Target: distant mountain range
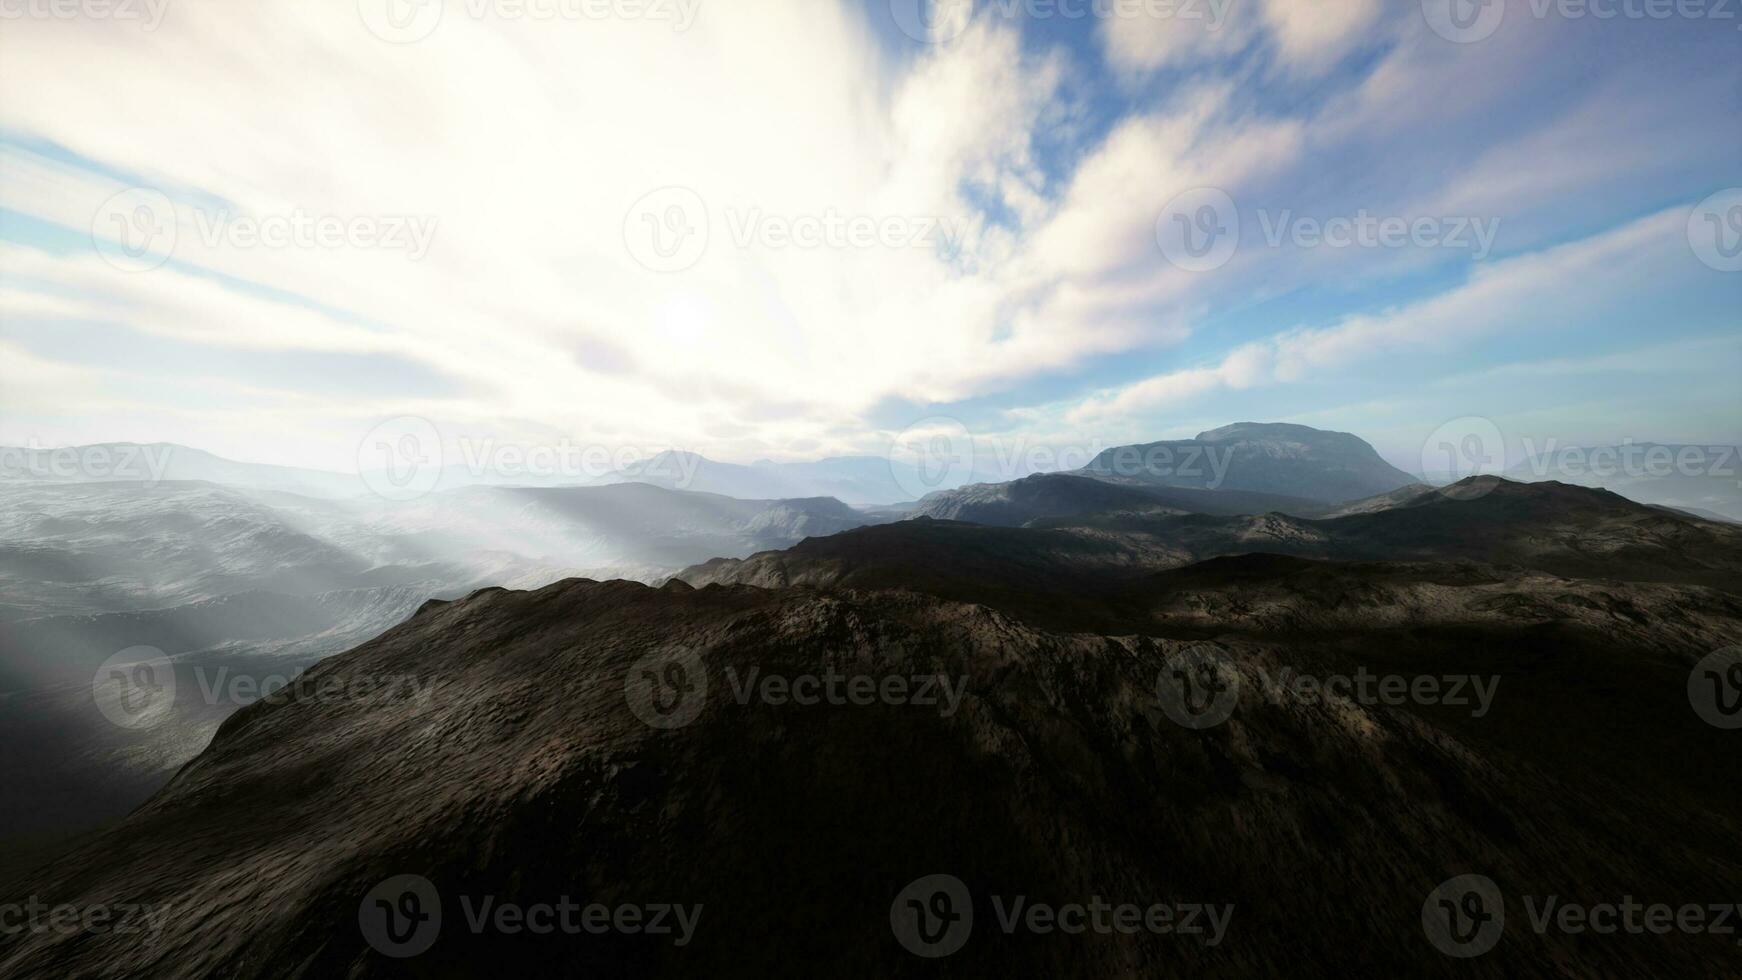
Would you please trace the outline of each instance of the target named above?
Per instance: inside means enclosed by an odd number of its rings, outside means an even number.
[[[221,668],[250,677],[294,673],[393,626],[428,599],[454,599],[484,587],[539,588],[570,577],[786,587],[902,589],[1053,614],[1069,629],[1106,626],[1072,617],[1157,573],[1258,552],[1314,561],[1497,563],[1547,574],[1724,586],[1742,573],[1732,560],[1735,529],[1682,516],[1726,513],[1719,482],[1634,482],[1628,488],[1671,509],[1639,508],[1613,494],[1554,483],[1533,487],[1489,479],[1435,492],[1385,463],[1358,437],[1295,426],[1241,423],[1178,440],[1108,450],[1083,470],[947,489],[895,508],[918,477],[874,456],[740,466],[672,452],[585,487],[458,486],[397,503],[358,490],[358,477],[229,461],[188,447],[119,443],[80,450],[85,466],[69,469],[49,451],[0,450],[0,727],[0,780],[33,789],[0,810],[0,824],[47,833],[124,813],[197,752],[237,703],[193,704],[135,745],[90,711],[89,672],[121,648],[148,644],[175,660],[177,673]],[[65,773],[53,787],[39,781],[43,772]]]
[[[765,460],[746,465],[719,462],[694,453],[668,451],[595,481],[599,483],[641,482],[673,489],[680,489],[754,499],[805,497],[833,497],[853,507],[874,507],[909,501],[914,496],[908,487],[921,486],[916,469],[907,464],[872,456],[836,457],[813,461],[779,463]]]
[[[367,492],[367,488],[357,476],[319,470],[230,460],[193,447],[169,443],[116,442],[50,449],[0,446],[0,487],[21,483],[203,482],[248,489],[281,491],[323,497],[345,497]]]
[[[1339,506],[1419,485],[1421,480],[1387,463],[1360,437],[1293,424],[1245,422],[1206,431],[1189,440],[1168,440],[1106,449],[1074,474],[1124,486],[1258,494],[1231,505],[1245,512],[1257,506],[1293,513],[1326,513]],[[914,465],[877,456],[848,456],[793,462],[725,463],[691,452],[668,450],[608,473],[543,474],[481,470],[449,461],[433,484],[436,491],[478,486],[511,487],[597,486],[634,483],[755,500],[833,497],[855,509],[876,510],[914,504],[928,485]],[[368,483],[358,475],[230,460],[194,448],[167,443],[110,443],[58,449],[0,448],[0,487],[28,483],[197,482],[334,499],[372,496]],[[1666,506],[1705,517],[1742,521],[1742,462],[1735,447],[1643,444],[1595,449],[1559,447],[1513,466],[1505,476],[1525,482],[1548,480],[1609,489],[1640,502]],[[1225,511],[1233,498],[1222,492],[1219,497],[1173,498],[1181,509],[1212,513]],[[993,467],[973,469],[969,479],[984,480]],[[1018,483],[994,476],[976,487]],[[1033,495],[1041,485],[1025,485],[1012,493]],[[960,489],[945,485],[937,493]]]
[[[575,580],[431,603],[378,637],[310,668],[306,692],[241,708],[148,803],[12,888],[47,901],[205,910],[168,919],[152,944],[113,934],[0,936],[0,967],[19,976],[395,977],[407,970],[360,921],[407,894],[381,888],[417,875],[416,913],[443,912],[418,968],[436,975],[752,976],[826,958],[837,976],[973,975],[1406,976],[1568,976],[1703,976],[1735,956],[1733,936],[1684,932],[1598,937],[1528,927],[1517,895],[1701,903],[1742,879],[1742,756],[1689,706],[1689,672],[1742,629],[1742,529],[1638,504],[1599,489],[1481,477],[1427,492],[1386,492],[1336,517],[1191,512],[1062,477],[956,499],[992,518],[1074,510],[1018,528],[922,518],[809,538],[785,550],[705,563],[663,586]],[[462,923],[478,895],[515,908],[562,897],[699,904],[699,926],[682,944],[649,936],[495,935]],[[1227,910],[1225,942],[1175,931],[1109,936],[1010,934],[999,927],[1015,895],[1025,902],[1130,902]],[[1506,939],[1479,958],[1449,960],[1422,928],[1440,883],[1469,873],[1491,876],[1507,893]],[[961,897],[930,906],[966,946],[941,964],[901,948],[917,889],[947,876]],[[830,676],[933,687],[919,697],[801,701],[795,679]],[[386,676],[414,682],[371,701],[315,696],[318,685],[355,686]]]
[[[1742,527],[1680,516],[1602,491],[1553,483],[1525,484],[1478,476],[1446,489],[1432,489],[1332,518],[1303,518],[1275,512],[1252,515],[1178,514],[1167,508],[1132,507],[1130,498],[1108,498],[1106,507],[1013,526],[921,519],[868,527],[743,559],[718,558],[686,570],[677,577],[692,585],[745,584],[761,587],[900,588],[903,583],[955,599],[1007,603],[1020,594],[1035,611],[1064,608],[1072,595],[1101,595],[1140,576],[1214,558],[1259,552],[1308,558],[1368,561],[1462,561],[1514,566],[1553,575],[1687,582],[1742,591]]]
[[[435,490],[452,490],[472,486],[591,486],[634,483],[749,499],[774,499],[834,497],[853,507],[883,506],[913,500],[914,493],[904,488],[923,486],[913,466],[875,456],[837,457],[798,462],[758,461],[750,465],[726,463],[671,449],[609,473],[541,473],[525,466],[501,473],[448,461],[433,484]],[[371,494],[370,484],[358,475],[303,468],[234,461],[195,448],[168,443],[143,444],[119,442],[53,449],[0,447],[0,486],[23,483],[204,482],[239,488],[277,491],[324,498],[347,498]]]

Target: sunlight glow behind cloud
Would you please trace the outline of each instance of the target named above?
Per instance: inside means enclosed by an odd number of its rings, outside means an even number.
[[[1157,215],[1181,192],[1214,185],[1244,202],[1333,215],[1354,202],[1408,215],[1432,204],[1493,208],[1507,185],[1401,166],[1352,180],[1366,198],[1327,183],[1325,167],[1383,148],[1401,162],[1423,119],[1387,101],[1401,91],[1463,92],[1473,114],[1501,92],[1460,81],[1525,71],[1517,57],[1546,43],[1540,24],[1458,52],[1375,2],[1234,4],[1216,32],[1176,21],[1106,21],[1075,46],[1034,43],[1020,20],[984,15],[950,26],[940,43],[897,46],[881,33],[888,10],[819,0],[700,5],[686,31],[651,18],[553,21],[470,15],[457,3],[425,39],[392,45],[369,33],[353,5],[180,0],[153,32],[119,21],[8,20],[0,45],[0,199],[0,338],[8,343],[2,441],[104,439],[146,419],[167,437],[246,455],[336,465],[375,419],[407,413],[499,437],[680,445],[731,458],[881,450],[892,404],[919,418],[932,407],[988,398],[1006,407],[989,425],[1075,425],[1156,410],[1213,391],[1285,383],[1433,336],[1438,345],[1493,335],[1516,295],[1459,306],[1473,292],[1543,269],[1517,291],[1578,289],[1546,274],[1565,251],[1434,273],[1443,256],[1251,249],[1211,273],[1170,266],[1155,245]],[[1168,349],[1201,342],[1206,317],[1330,280],[1383,281],[1431,272],[1444,295],[1365,297],[1306,328],[1289,321],[1226,336],[1196,367],[1165,363]],[[296,381],[178,375],[178,351],[330,353],[436,380],[414,395],[360,382],[340,398]],[[132,185],[162,190],[175,208],[174,257],[151,271],[124,272],[86,248],[53,246],[29,228],[105,236],[104,205]],[[317,247],[271,247],[237,237],[234,222],[294,215],[428,226],[427,255],[346,240]],[[668,186],[690,190],[705,212],[706,244],[684,269],[661,273],[637,261],[635,203]],[[1713,189],[1674,174],[1687,187],[1606,222],[1543,216],[1528,252],[1579,239],[1634,233],[1627,221]],[[58,324],[144,339],[145,360],[68,364],[50,352]],[[1499,126],[1477,146],[1483,167],[1500,168],[1564,118],[1588,132],[1592,106],[1543,106],[1544,126]],[[876,231],[876,241],[800,247],[783,234],[838,221]],[[1312,99],[1254,99],[1252,73],[1321,86]],[[221,414],[162,389],[248,390]],[[1603,184],[1612,171],[1585,158],[1556,190]],[[1117,72],[1134,96],[1120,104],[1099,97],[1101,71]],[[1676,116],[1652,123],[1665,139],[1696,130]],[[1385,51],[1367,67],[1337,68],[1357,49]],[[76,411],[44,394],[68,385],[80,389]],[[238,450],[268,432],[289,450]],[[1146,381],[1118,359],[1155,359]],[[1583,152],[1582,135],[1546,147]]]

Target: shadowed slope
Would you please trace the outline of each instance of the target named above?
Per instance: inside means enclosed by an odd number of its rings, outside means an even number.
[[[305,696],[238,711],[202,755],[124,825],[25,886],[51,903],[147,902],[169,907],[155,943],[111,935],[0,938],[0,972],[19,977],[140,974],[167,977],[467,976],[512,973],[763,976],[822,961],[840,976],[952,975],[1503,976],[1694,974],[1735,951],[1723,937],[1644,936],[1602,945],[1516,930],[1489,956],[1457,963],[1430,948],[1419,929],[1424,896],[1448,876],[1479,870],[1516,894],[1725,899],[1742,868],[1726,843],[1742,830],[1731,811],[1660,802],[1589,771],[1552,775],[1501,744],[1465,741],[1424,710],[1242,696],[1231,721],[1203,732],[1179,727],[1158,711],[1155,684],[1179,642],[1036,631],[992,611],[914,595],[668,588],[570,581],[525,594],[493,590],[440,606],[310,673],[335,684],[408,674],[421,683],[369,701]],[[566,895],[578,901],[700,903],[702,917],[688,946],[655,937],[473,933],[461,897],[551,903]],[[1085,936],[1002,932],[993,896],[1060,902],[1210,903],[1234,908],[1220,944],[1180,934]],[[966,696],[952,714],[936,706],[737,703],[731,671],[966,677]],[[959,877],[974,897],[973,935],[947,964],[913,958],[891,936],[890,904],[909,881],[942,872]],[[358,927],[359,906],[380,881],[404,873],[428,878],[445,912],[433,949],[407,961],[370,950]],[[661,731],[639,721],[624,692],[642,657],[676,646],[696,655],[709,683],[693,725]],[[1216,645],[1254,692],[1283,667],[1325,668],[1268,643],[1234,639]]]

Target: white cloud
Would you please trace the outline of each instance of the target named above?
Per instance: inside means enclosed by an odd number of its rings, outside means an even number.
[[[1324,71],[1347,53],[1378,19],[1383,8],[1380,0],[1218,0],[1204,3],[1156,5],[1157,15],[1106,17],[1101,26],[1101,39],[1109,62],[1128,72],[1143,72],[1171,66],[1192,66],[1235,54],[1261,37],[1274,47],[1276,63],[1292,74],[1311,75]]]
[[[1277,45],[1280,58],[1290,68],[1306,72],[1320,72],[1346,53],[1364,35],[1377,19],[1382,7],[1381,0],[1265,0],[1262,6],[1264,20]]]
[[[1177,64],[1190,64],[1236,53],[1251,42],[1259,22],[1248,14],[1246,0],[1221,0],[1216,4],[1181,5],[1157,8],[1167,12],[1165,16],[1109,17],[1101,23],[1101,39],[1109,62],[1127,71],[1140,72]],[[1186,10],[1196,10],[1197,16],[1180,16]]]
[[[154,33],[129,35],[115,22],[10,21],[0,87],[38,97],[5,101],[0,122],[168,191],[182,221],[172,266],[124,274],[94,258],[9,248],[4,303],[13,311],[124,322],[132,329],[214,346],[388,353],[425,362],[493,393],[488,403],[442,405],[444,416],[483,423],[505,415],[637,439],[698,443],[776,405],[807,404],[814,419],[754,427],[765,440],[818,435],[894,392],[953,398],[996,376],[1047,369],[1020,351],[988,360],[980,355],[1012,308],[996,270],[1021,249],[1022,223],[1042,219],[1050,206],[1029,144],[1043,116],[1061,111],[1059,62],[1025,55],[1014,29],[979,24],[910,66],[886,66],[864,23],[845,4],[774,0],[747,10],[710,6],[683,35],[658,22],[470,20],[454,4],[432,36],[412,45],[387,45],[366,32],[351,4],[266,4],[187,0]],[[193,225],[223,204],[246,216],[430,217],[438,229],[427,258],[370,249],[243,248],[204,241]],[[729,222],[753,214],[781,221],[836,214],[961,229],[963,250],[736,247]],[[714,218],[707,256],[687,273],[660,276],[637,265],[623,241],[625,214],[642,194],[668,184],[699,192]],[[12,150],[0,180],[0,202],[82,234],[120,182]],[[189,265],[355,315],[367,328],[187,272]],[[618,372],[578,376],[573,350],[612,348]],[[1016,228],[988,225],[980,209],[990,201],[1017,219]],[[94,64],[125,85],[89,85]],[[51,310],[37,284],[64,298]]]
[[[92,372],[60,421],[83,431],[97,405],[162,406],[163,437],[199,443],[211,432],[278,432],[330,455],[301,461],[341,467],[359,435],[382,414],[420,413],[451,427],[640,445],[677,444],[729,458],[878,449],[865,419],[893,399],[937,403],[997,394],[1034,377],[1064,375],[1106,355],[1182,341],[1205,312],[1292,289],[1438,257],[1245,248],[1222,270],[1188,275],[1164,263],[1154,240],[1157,212],[1180,191],[1215,185],[1248,207],[1341,208],[1337,193],[1384,197],[1399,215],[1425,201],[1476,208],[1485,187],[1503,202],[1536,194],[1538,181],[1503,179],[1536,152],[1577,165],[1600,127],[1580,111],[1574,136],[1521,138],[1459,174],[1455,159],[1422,167],[1395,146],[1508,100],[1545,27],[1528,25],[1479,45],[1424,44],[1410,33],[1361,83],[1282,100],[1304,117],[1257,111],[1225,83],[1170,85],[1164,104],[1139,101],[1085,146],[1076,127],[1098,127],[1104,106],[1083,104],[1103,78],[996,17],[952,24],[908,61],[883,48],[858,7],[841,0],[704,4],[689,31],[649,20],[522,21],[449,3],[437,31],[417,44],[386,44],[365,30],[354,3],[177,0],[155,32],[119,21],[8,20],[0,76],[0,130],[30,147],[63,147],[96,167],[69,166],[58,151],[0,144],[0,206],[85,235],[106,199],[135,179],[177,199],[177,261],[151,272],[124,273],[87,254],[36,247],[27,230],[0,247],[0,334],[24,351],[22,323],[82,322],[239,357],[275,352],[411,365],[452,384],[406,399],[360,389],[340,398],[251,378],[230,412],[184,410],[117,370]],[[1258,43],[1278,79],[1308,80],[1380,32],[1376,0],[1329,5],[1234,0],[1219,25],[1107,23],[1108,59],[1130,71],[1202,63]],[[1082,417],[1280,380],[1430,332],[1450,333],[1482,310],[1419,307],[1407,329],[1387,313],[1242,349],[1209,366],[1096,397]],[[203,240],[198,223],[221,208],[249,217],[429,218],[436,225],[427,256],[367,247],[266,248]],[[737,247],[732,232],[750,214],[784,220],[832,214],[937,223],[959,235],[952,249]],[[669,185],[694,189],[710,212],[711,241],[693,268],[664,275],[639,266],[624,240],[626,212],[647,192]],[[1587,163],[1555,174],[1591,184],[1615,173]],[[1357,156],[1372,168],[1346,181],[1324,179]],[[0,387],[0,423],[19,419],[11,386]],[[1478,274],[1462,292],[1499,289],[1493,270]],[[240,379],[185,377],[218,393]]]
[[[1110,352],[1180,339],[1194,282],[1164,275],[1152,241],[1154,212],[1178,190],[1283,166],[1300,142],[1298,123],[1227,117],[1224,90],[1182,97],[1179,108],[1125,121],[1060,186],[1050,186],[1035,156],[1036,135],[1074,115],[1063,57],[1026,51],[1014,27],[983,18],[909,64],[888,64],[860,19],[843,4],[773,0],[749,11],[709,6],[686,34],[657,23],[472,20],[453,8],[432,35],[416,44],[388,45],[371,36],[348,8],[187,0],[152,34],[122,36],[116,23],[18,22],[0,66],[0,86],[42,94],[4,104],[3,124],[160,187],[177,203],[176,262],[148,272],[120,272],[97,258],[9,246],[0,300],[11,312],[106,322],[165,338],[222,348],[382,354],[428,365],[474,394],[407,403],[455,425],[495,426],[526,419],[583,437],[697,445],[725,455],[757,455],[799,439],[835,450],[867,409],[892,396],[939,402],[967,397]],[[219,209],[245,216],[422,217],[436,228],[425,258],[390,249],[244,247],[208,234]],[[665,276],[638,266],[624,240],[626,212],[647,192],[670,184],[694,189],[710,212],[709,248],[694,268]],[[5,206],[82,233],[123,180],[8,149],[0,193]],[[957,233],[956,248],[783,248],[733,241],[752,216],[785,220],[832,214],[935,224]],[[98,88],[85,83],[95,62],[126,85]]]
[[[1684,208],[1672,208],[1584,240],[1476,268],[1465,284],[1412,304],[1382,313],[1349,316],[1328,327],[1286,331],[1234,350],[1214,365],[1173,371],[1094,395],[1065,412],[1067,420],[1079,424],[1129,416],[1178,404],[1218,390],[1297,382],[1403,350],[1447,350],[1508,330],[1543,330],[1577,323],[1616,301],[1668,280],[1676,269],[1687,270]]]

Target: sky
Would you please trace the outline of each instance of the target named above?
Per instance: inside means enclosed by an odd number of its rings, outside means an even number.
[[[730,462],[886,453],[935,430],[1060,453],[1182,436],[1236,421],[1288,421],[1359,434],[1408,471],[1449,432],[1497,431],[1514,459],[1524,446],[1742,442],[1742,5],[1694,0],[992,0],[0,0],[0,444],[50,446],[121,440],[181,442],[237,459],[355,471],[372,433],[415,425],[444,441],[687,449]]]

